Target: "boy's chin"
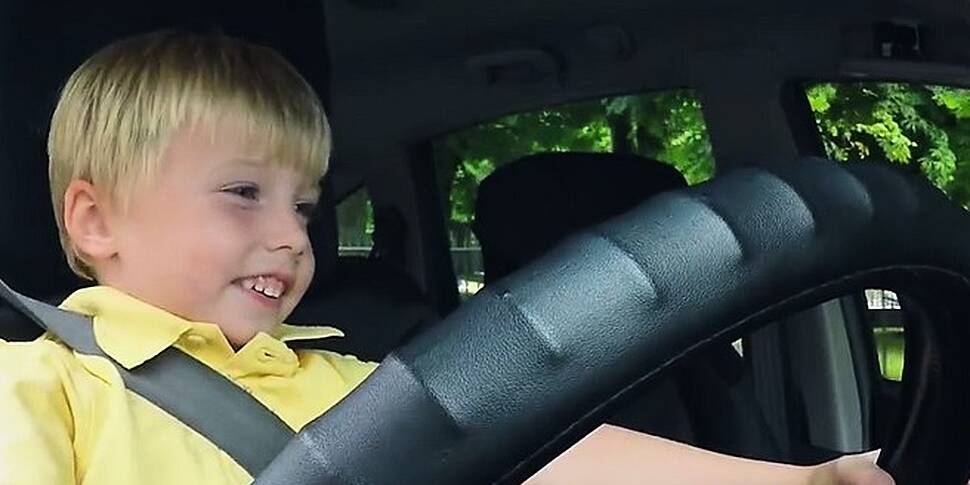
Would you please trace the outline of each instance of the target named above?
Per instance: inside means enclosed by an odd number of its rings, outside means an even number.
[[[230,343],[237,349],[244,345],[261,332],[267,333],[272,335],[274,330],[279,326],[279,318],[276,313],[256,316],[252,312],[247,315],[246,313],[231,315],[223,315],[219,317],[215,323],[219,326],[222,332]]]
[[[278,325],[274,323],[264,324],[254,324],[248,325],[243,328],[236,326],[229,328],[221,326],[223,333],[233,348],[237,350],[244,346],[262,331],[268,334]]]

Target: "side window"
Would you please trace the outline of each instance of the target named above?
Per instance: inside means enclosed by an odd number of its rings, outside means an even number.
[[[540,152],[565,151],[632,153],[665,162],[677,168],[691,185],[713,177],[714,164],[699,97],[692,90],[684,89],[636,95],[603,98],[511,115],[440,137],[433,142],[440,193],[448,195],[443,205],[452,248],[451,252],[460,292],[464,298],[482,289],[484,278],[480,246],[471,230],[478,185],[497,168],[524,156]]]
[[[834,160],[874,160],[897,164],[919,171],[957,203],[965,207],[970,203],[970,89],[908,83],[870,82],[820,83],[809,85],[806,91],[827,155]]]
[[[806,86],[806,94],[817,123],[820,135],[828,157],[839,161],[868,160],[897,164],[922,174],[960,206],[970,207],[970,89],[912,83],[882,82],[848,82],[844,83],[813,83]],[[900,381],[904,364],[905,333],[904,324],[905,309],[901,308],[897,295],[890,290],[866,290],[867,314],[872,330],[882,376],[891,381]]]
[[[884,379],[898,382],[902,380],[905,346],[904,321],[904,314],[900,305],[898,296],[893,291],[878,289],[867,289],[865,292],[867,320],[872,330],[881,374]]]
[[[365,187],[362,187],[340,201],[336,208],[336,214],[338,226],[338,255],[343,256],[368,256],[373,246],[374,219],[373,214],[373,209],[369,195]]]

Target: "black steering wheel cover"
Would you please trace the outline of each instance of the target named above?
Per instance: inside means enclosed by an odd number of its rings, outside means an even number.
[[[960,307],[970,293],[970,216],[921,179],[876,164],[841,165],[814,158],[771,171],[744,168],[688,190],[663,194],[630,212],[572,238],[530,266],[488,287],[441,323],[389,356],[364,384],[333,409],[309,425],[255,482],[259,484],[382,483],[481,483],[521,481],[596,426],[605,411],[651,375],[714,340],[731,338],[783,315],[868,284],[907,290],[927,313],[916,331],[907,327],[905,402],[882,461],[901,485],[962,483],[970,463],[970,377],[970,361],[959,346],[970,341],[966,311]]]

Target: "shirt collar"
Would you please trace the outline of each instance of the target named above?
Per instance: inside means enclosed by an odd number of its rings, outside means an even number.
[[[326,326],[292,325],[283,323],[270,332],[270,336],[274,337],[283,342],[320,339],[334,337],[343,337],[346,335],[339,329],[334,327]]]
[[[105,286],[95,286],[76,291],[61,303],[61,308],[93,317],[95,339],[104,352],[128,370],[147,361],[174,344],[186,333],[195,330],[217,337],[212,344],[222,346],[231,354],[231,347],[216,324],[190,321],[142,301],[117,289]],[[285,348],[284,342],[344,336],[343,332],[333,327],[323,326],[298,326],[281,324],[268,335],[270,342],[278,342],[280,347]]]

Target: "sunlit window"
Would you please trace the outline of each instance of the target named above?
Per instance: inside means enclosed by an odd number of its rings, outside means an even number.
[[[479,244],[471,230],[471,226],[479,184],[497,168],[527,155],[543,152],[562,151],[632,153],[668,163],[678,169],[691,185],[711,178],[714,172],[713,158],[699,98],[693,91],[684,89],[627,96],[611,97],[552,107],[531,112],[514,114],[441,137],[435,141],[435,160],[440,185],[446,194],[446,222],[452,247],[452,254],[459,290],[464,297],[473,294],[483,287],[484,276]]]

